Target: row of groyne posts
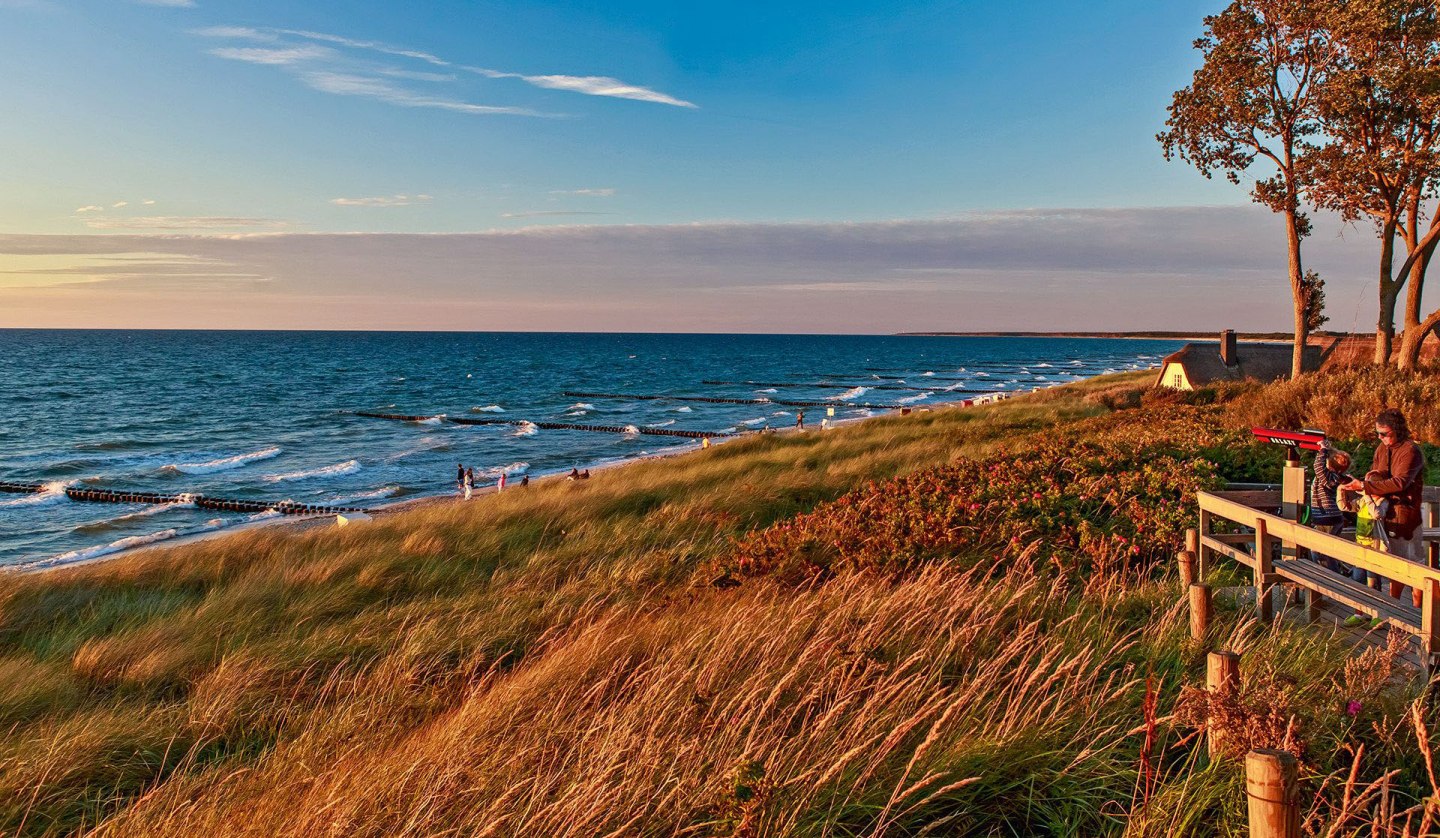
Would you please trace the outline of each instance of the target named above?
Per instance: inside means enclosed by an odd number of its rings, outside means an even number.
[[[1273,592],[1290,584],[1305,595],[1307,620],[1316,621],[1327,598],[1417,637],[1419,644],[1419,673],[1428,678],[1440,671],[1440,525],[1440,492],[1427,488],[1422,501],[1421,534],[1427,550],[1424,562],[1412,562],[1298,522],[1305,503],[1304,470],[1293,455],[1287,462],[1281,487],[1232,485],[1224,491],[1199,493],[1199,528],[1186,530],[1184,549],[1177,554],[1180,581],[1188,599],[1190,636],[1201,647],[1210,642],[1214,607],[1212,587],[1205,580],[1216,559],[1223,556],[1253,570],[1255,617],[1264,624],[1275,619]],[[1286,750],[1250,749],[1244,759],[1250,833],[1257,838],[1300,838],[1298,759]],[[1233,696],[1242,689],[1241,654],[1221,648],[1207,652],[1206,690],[1216,697]],[[1410,586],[1420,594],[1420,606],[1413,606],[1409,595],[1397,601],[1378,589],[1381,577]],[[1210,759],[1218,759],[1228,750],[1224,731],[1208,724],[1205,733]],[[1366,571],[1369,582],[1353,581],[1321,563],[1326,558]]]
[[[184,503],[202,509],[254,513],[274,511],[284,515],[321,515],[362,513],[367,510],[355,507],[300,503],[289,501],[278,502],[215,497],[198,494],[175,494],[66,487],[63,492],[70,500],[86,502],[162,505]],[[40,494],[47,490],[47,484],[0,481],[0,493],[19,494]]]

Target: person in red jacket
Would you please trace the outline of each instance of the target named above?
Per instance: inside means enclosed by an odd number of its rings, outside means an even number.
[[[1346,488],[1389,500],[1390,506],[1385,522],[1390,552],[1409,561],[1425,564],[1426,558],[1421,521],[1421,502],[1425,464],[1423,452],[1410,437],[1406,421],[1401,411],[1392,408],[1383,411],[1375,418],[1375,431],[1381,443],[1376,449],[1370,470],[1363,480],[1352,480]],[[1390,580],[1389,595],[1399,599],[1403,584]],[[1413,603],[1419,608],[1421,602],[1421,590],[1412,590]]]

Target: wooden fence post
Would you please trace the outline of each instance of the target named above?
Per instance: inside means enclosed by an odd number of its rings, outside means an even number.
[[[1423,526],[1427,528],[1440,528],[1440,503],[1430,503],[1424,505],[1425,509],[1424,522]],[[1430,541],[1426,545],[1428,565],[1432,568],[1440,568],[1440,541]]]
[[[1188,587],[1190,611],[1190,627],[1192,640],[1199,642],[1204,640],[1208,632],[1213,612],[1213,604],[1211,588],[1208,584],[1200,583],[1193,583]]]
[[[1273,610],[1270,593],[1273,564],[1271,552],[1272,540],[1268,534],[1266,522],[1261,519],[1256,522],[1255,535],[1254,580],[1256,599],[1256,612],[1258,621],[1269,624],[1273,618]]]
[[[1245,761],[1246,781],[1250,835],[1254,838],[1300,838],[1300,815],[1298,799],[1298,760],[1288,752],[1269,749],[1255,749],[1248,754]]]
[[[1421,629],[1422,670],[1428,675],[1434,675],[1440,654],[1440,581],[1432,578],[1424,581],[1422,588]]]
[[[1185,545],[1184,549],[1198,557],[1200,547],[1199,540],[1199,530],[1195,528],[1188,528],[1185,532]]]
[[[1198,548],[1196,552],[1197,560],[1197,573],[1201,579],[1208,578],[1210,557],[1208,548],[1199,543],[1200,538],[1211,534],[1213,518],[1212,513],[1202,509],[1200,513],[1196,539]]]
[[[1212,694],[1237,691],[1241,688],[1240,667],[1241,654],[1229,651],[1214,651],[1207,655],[1206,689]],[[1213,761],[1221,749],[1223,733],[1207,726],[1207,749],[1209,757]]]
[[[1196,574],[1196,554],[1188,549],[1177,553],[1180,580],[1183,588],[1187,589],[1197,581]]]

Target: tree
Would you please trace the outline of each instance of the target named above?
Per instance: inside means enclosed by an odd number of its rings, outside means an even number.
[[[1254,180],[1252,199],[1283,217],[1293,306],[1294,342],[1291,377],[1300,375],[1311,315],[1301,256],[1301,242],[1310,232],[1309,219],[1302,210],[1304,158],[1314,147],[1311,140],[1317,133],[1315,94],[1334,55],[1321,24],[1323,0],[1234,0],[1221,13],[1205,18],[1205,34],[1194,42],[1205,58],[1189,86],[1174,94],[1165,131],[1157,135],[1167,160],[1179,158],[1198,168],[1207,178],[1219,171],[1235,185],[1257,163],[1268,164],[1268,175]]]
[[[1408,284],[1403,341],[1397,364],[1411,366],[1423,338],[1420,317],[1423,282],[1436,239],[1420,229],[1425,219],[1424,203],[1433,195],[1436,178],[1440,175],[1440,87],[1437,83],[1437,16],[1431,0],[1348,0],[1329,5],[1323,21],[1336,54],[1315,94],[1326,142],[1302,160],[1309,198],[1316,206],[1335,211],[1350,223],[1366,216],[1375,223],[1381,242],[1378,283],[1379,313],[1376,332],[1375,363],[1386,363],[1392,355],[1395,311],[1400,293]],[[1397,237],[1404,246],[1405,261],[1398,272],[1393,270]],[[1440,215],[1430,220],[1431,231],[1440,223]]]

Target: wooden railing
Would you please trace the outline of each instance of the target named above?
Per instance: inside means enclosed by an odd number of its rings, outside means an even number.
[[[1440,492],[1427,488],[1422,509],[1423,536],[1427,546],[1428,563],[1419,564],[1281,517],[1278,513],[1282,499],[1279,491],[1257,490],[1201,492],[1196,573],[1203,581],[1219,556],[1227,557],[1253,570],[1258,618],[1267,622],[1274,616],[1270,593],[1277,584],[1293,584],[1306,591],[1308,612],[1315,619],[1325,596],[1419,636],[1422,663],[1434,668],[1440,656],[1440,533]],[[1378,589],[1378,577],[1396,581],[1422,592],[1421,607],[1414,607],[1408,595],[1397,601]],[[1371,576],[1368,586],[1324,567],[1321,556],[1363,569]],[[1217,522],[1228,521],[1237,532],[1215,532]]]

